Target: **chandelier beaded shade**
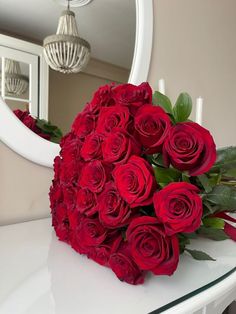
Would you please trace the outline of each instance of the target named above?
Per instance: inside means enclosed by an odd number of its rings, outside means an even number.
[[[74,12],[70,11],[69,4],[67,10],[63,11],[59,20],[57,31],[55,35],[50,35],[44,39],[44,53],[46,61],[51,68],[55,70],[59,71],[63,73],[76,73],[80,71],[85,68],[89,60],[91,48],[89,43],[85,40],[79,37],[79,35]]]
[[[29,80],[27,76],[23,75],[22,75],[19,62],[14,60],[9,59],[5,59],[5,84],[6,94],[11,95],[15,95],[19,96],[23,94],[27,91],[29,83]]]

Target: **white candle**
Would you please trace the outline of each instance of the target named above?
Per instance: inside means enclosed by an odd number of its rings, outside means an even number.
[[[199,123],[197,124],[202,125],[202,119],[203,103],[203,99],[202,97],[198,97],[196,101],[196,117],[195,119],[196,123]]]
[[[160,79],[159,81],[158,79],[158,91],[163,94],[165,95],[165,83],[164,79]]]

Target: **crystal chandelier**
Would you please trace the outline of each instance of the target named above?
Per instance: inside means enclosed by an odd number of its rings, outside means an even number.
[[[89,60],[90,56],[90,44],[85,40],[79,37],[78,29],[76,24],[75,15],[70,9],[69,0],[68,2],[67,10],[63,11],[59,20],[57,31],[55,35],[50,35],[44,39],[44,53],[46,61],[51,68],[55,70],[59,71],[63,73],[76,73],[80,71],[85,68]]]
[[[27,76],[23,75],[22,75],[19,62],[14,60],[9,59],[5,59],[5,86],[6,94],[11,95],[15,95],[19,96],[23,94],[27,91],[29,83],[29,80]]]

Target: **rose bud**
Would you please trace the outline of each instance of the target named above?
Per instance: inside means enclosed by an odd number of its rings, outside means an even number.
[[[183,123],[179,123],[174,126],[172,126],[164,143],[163,150],[163,158],[166,165],[172,164],[175,168],[181,171],[189,171],[190,176],[197,176],[202,174],[208,171],[213,165],[216,159],[216,147],[213,139],[209,131],[202,127],[198,124],[193,122],[187,122]]]
[[[130,206],[132,208],[139,206],[151,205],[152,201],[153,194],[156,188],[156,182],[154,176],[153,171],[150,165],[147,161],[140,157],[133,155],[126,164],[119,165],[115,167],[113,174],[114,179],[118,190],[121,196]]]
[[[157,106],[150,105],[147,105],[140,107],[135,116],[134,123],[138,138],[145,149],[145,154],[153,154],[159,152],[161,152],[164,141],[166,137],[171,126],[170,118],[161,107]]]
[[[166,234],[169,235],[182,232],[189,233],[193,232],[198,229],[201,223],[202,211],[202,202],[201,197],[197,194],[199,191],[197,187],[189,183],[183,182],[179,182],[177,183],[170,183],[160,191],[155,193],[153,199],[154,206],[156,215],[159,221],[163,223],[165,230]]]
[[[175,235],[171,236],[167,236],[165,232],[164,228],[157,218],[152,217],[148,216],[143,216],[134,219],[130,224],[128,228],[126,233],[128,242],[131,247],[131,253],[136,263],[140,269],[144,270],[148,270],[152,272],[156,275],[172,275],[176,269],[178,264],[179,258],[179,246],[178,239]]]

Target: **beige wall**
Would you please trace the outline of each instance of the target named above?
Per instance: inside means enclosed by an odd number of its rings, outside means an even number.
[[[61,128],[64,134],[68,132],[75,117],[83,108],[88,101],[92,98],[93,94],[100,86],[113,82],[128,82],[129,71],[125,69],[103,62],[93,59],[91,59],[88,66],[82,74],[82,72],[75,74],[64,74],[51,70],[49,74],[49,120],[54,124]]]
[[[0,143],[0,219],[0,225],[24,221],[46,217],[50,215],[49,202],[48,195],[49,189],[53,175],[53,170],[35,164],[16,154],[1,142]]]
[[[157,78],[165,78],[166,82],[166,93],[174,100],[181,91],[186,91],[190,93],[194,99],[200,95],[204,98],[203,119],[203,125],[211,130],[218,146],[236,145],[236,33],[236,0],[154,0],[155,15],[154,36],[154,42],[151,67],[149,79],[153,87],[157,88]]]

